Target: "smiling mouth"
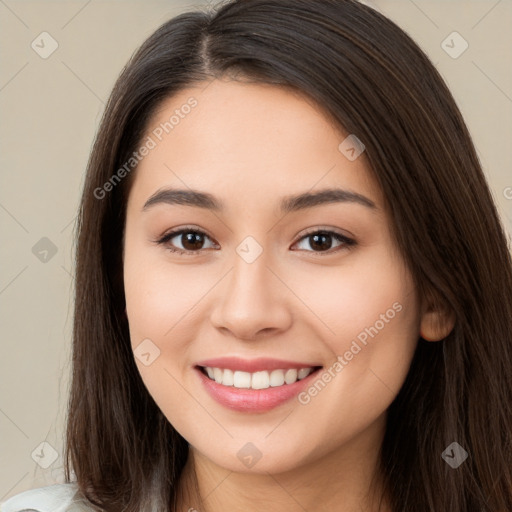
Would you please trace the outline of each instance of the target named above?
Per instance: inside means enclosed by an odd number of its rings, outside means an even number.
[[[299,369],[277,369],[270,371],[265,371],[249,372],[213,367],[196,366],[195,367],[211,380],[226,387],[241,389],[246,389],[261,390],[271,388],[277,388],[293,384],[320,370],[321,366],[306,367]]]

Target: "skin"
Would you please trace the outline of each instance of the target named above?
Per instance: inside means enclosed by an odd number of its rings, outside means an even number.
[[[229,510],[303,511],[376,511],[380,480],[371,481],[385,429],[386,410],[399,391],[409,368],[420,331],[432,342],[445,336],[453,325],[443,312],[421,307],[411,277],[391,237],[390,222],[382,194],[370,173],[364,152],[352,162],[337,147],[348,135],[333,124],[318,105],[297,93],[275,86],[216,79],[182,91],[163,103],[149,125],[147,136],[193,96],[199,104],[139,163],[129,195],[124,242],[124,280],[132,349],[148,338],[161,352],[149,367],[135,360],[147,389],[170,422],[190,444],[190,455],[182,477],[180,510],[198,509],[213,512]],[[401,308],[309,403],[303,405],[294,399],[266,413],[239,413],[221,406],[206,393],[193,367],[200,360],[219,356],[264,357],[311,362],[331,369],[338,355],[344,355],[359,334],[374,324],[397,302]],[[342,188],[363,195],[375,204],[376,209],[352,202],[327,203],[283,215],[277,209],[283,196],[331,187]],[[144,204],[157,191],[165,187],[190,188],[211,193],[224,203],[226,211],[216,212],[188,205],[155,204],[143,211]],[[169,248],[187,246],[184,236],[176,236],[165,245],[154,243],[171,229],[191,226],[206,233],[194,254],[175,254]],[[354,246],[345,246],[334,238],[317,248],[305,230],[335,231],[357,241]],[[247,236],[252,236],[264,251],[253,263],[247,263],[235,250]],[[250,441],[261,453],[261,459],[249,469],[236,454]],[[195,470],[203,503],[198,502],[192,488]],[[380,510],[388,510],[385,500]]]

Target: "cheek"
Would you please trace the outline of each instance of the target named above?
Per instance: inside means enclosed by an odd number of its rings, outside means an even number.
[[[338,355],[345,348],[347,340],[353,339],[361,334],[360,339],[364,342],[364,334],[371,338],[368,329],[376,336],[374,328],[382,334],[386,331],[401,329],[414,331],[418,318],[416,308],[415,291],[411,277],[399,259],[389,254],[384,248],[371,254],[354,257],[344,265],[333,267],[310,266],[306,272],[295,269],[295,274],[287,276],[287,281],[291,283],[290,288],[294,289],[299,297],[303,298],[306,305],[324,326],[325,339],[332,343]]]
[[[127,310],[130,326],[134,333],[147,337],[153,336],[158,339],[163,339],[172,336],[181,323],[188,323],[194,315],[194,307],[215,281],[207,277],[200,279],[196,273],[189,270],[172,271],[168,268],[153,266],[149,267],[138,267],[136,271],[129,275],[129,266],[125,281],[125,287]]]
[[[339,267],[327,273],[325,268],[309,274],[307,284],[303,284],[297,294],[308,298],[308,306],[323,323],[315,322],[323,336],[316,337],[332,355],[331,363],[327,367],[324,377],[312,383],[299,398],[304,407],[304,411],[318,420],[311,426],[310,435],[331,439],[334,445],[353,433],[364,429],[384,413],[399,391],[407,375],[417,342],[418,314],[415,290],[410,276],[398,259],[388,256],[383,252],[378,259],[378,263],[361,258],[353,266]]]
[[[205,269],[198,272],[197,266],[172,264],[165,256],[165,249],[145,247],[142,242],[135,240],[127,233],[125,245],[124,280],[127,314],[129,321],[132,345],[136,345],[141,340],[147,338],[163,341],[175,337],[172,346],[179,351],[179,339],[176,335],[185,323],[190,329],[190,319],[194,317],[196,306],[218,279]]]
[[[137,243],[131,243],[127,236],[124,266],[124,281],[127,313],[131,343],[137,367],[146,388],[159,407],[166,415],[176,428],[185,429],[190,422],[189,411],[193,410],[197,414],[186,385],[186,376],[190,339],[194,337],[193,329],[198,323],[196,306],[217,280],[204,271],[200,278],[192,266],[180,266],[168,264],[162,256],[155,258],[151,251]],[[150,364],[146,364],[137,354],[150,353]]]
[[[353,393],[358,394],[363,402],[375,392],[374,385],[381,388],[383,392],[388,393],[388,389],[398,392],[409,368],[417,342],[419,323],[419,314],[413,280],[399,258],[384,249],[380,251],[374,251],[371,256],[354,258],[354,263],[332,268],[311,268],[307,279],[296,279],[294,286],[298,296],[307,298],[306,304],[319,320],[315,322],[321,335],[316,337],[332,356],[332,363],[341,359],[344,377],[337,380],[340,387],[349,382]]]

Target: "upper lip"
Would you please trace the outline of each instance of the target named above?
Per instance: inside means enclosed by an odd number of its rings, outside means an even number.
[[[258,371],[282,369],[290,369],[313,368],[323,366],[317,363],[301,362],[268,358],[246,359],[239,357],[221,357],[201,361],[195,364],[196,366],[226,369],[230,369],[234,371],[243,371],[253,373]]]

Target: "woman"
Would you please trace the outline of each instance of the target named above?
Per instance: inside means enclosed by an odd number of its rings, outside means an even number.
[[[142,46],[121,74],[110,97],[90,158],[78,225],[73,371],[66,446],[68,483],[57,489],[65,495],[59,507],[80,506],[90,510],[127,511],[309,510],[404,512],[512,510],[512,298],[512,266],[508,246],[466,125],[440,75],[417,45],[390,20],[354,0],[236,0],[222,5],[215,14],[186,13],[164,24]],[[20,510],[10,503],[2,511]]]

